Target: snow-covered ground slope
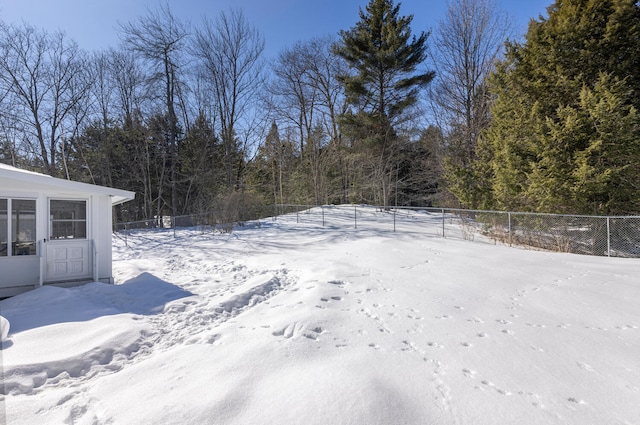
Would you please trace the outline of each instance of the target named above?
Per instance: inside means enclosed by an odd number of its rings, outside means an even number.
[[[640,261],[542,252],[443,238],[424,225],[428,217],[415,212],[415,228],[405,222],[399,233],[372,226],[357,229],[296,223],[295,215],[222,235],[189,230],[139,232],[115,241],[114,268],[119,285],[90,284],[72,289],[46,287],[0,302],[0,312],[11,324],[1,352],[4,377],[4,418],[8,424],[565,424],[640,424]]]

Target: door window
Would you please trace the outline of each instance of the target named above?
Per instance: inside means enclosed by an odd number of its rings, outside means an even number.
[[[50,200],[50,240],[71,239],[86,239],[87,234],[86,205],[86,200]]]

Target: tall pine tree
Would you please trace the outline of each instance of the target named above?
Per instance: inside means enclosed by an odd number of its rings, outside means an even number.
[[[396,172],[397,165],[393,161],[399,150],[397,146],[398,138],[396,129],[408,110],[417,103],[419,90],[427,85],[434,77],[434,72],[416,72],[417,68],[426,58],[426,42],[428,35],[423,32],[417,37],[412,35],[410,26],[414,16],[399,16],[400,4],[396,5],[390,0],[371,0],[364,10],[360,9],[360,20],[349,30],[340,32],[341,40],[335,45],[335,52],[347,62],[352,72],[340,77],[350,108],[342,117],[343,131],[361,148],[366,160],[363,164],[369,179],[379,190],[377,200],[387,203],[390,196],[391,179]]]

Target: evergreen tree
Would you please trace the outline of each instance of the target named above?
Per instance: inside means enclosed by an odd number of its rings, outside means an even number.
[[[375,184],[382,190],[381,199],[386,204],[391,192],[391,176],[395,174],[393,160],[399,151],[398,144],[397,127],[406,115],[407,110],[417,103],[419,90],[427,85],[434,77],[434,72],[416,72],[417,68],[426,58],[426,42],[428,34],[423,32],[417,37],[412,35],[410,27],[413,16],[399,16],[400,5],[394,5],[393,0],[371,0],[364,10],[360,9],[360,19],[352,29],[340,32],[341,41],[335,45],[335,52],[347,62],[353,73],[340,76],[350,108],[342,117],[344,132],[354,140],[363,144],[364,153],[371,162],[370,178],[376,180]]]
[[[441,203],[443,194],[442,187],[442,150],[444,136],[440,128],[431,126],[421,131],[418,140],[404,144],[400,162],[396,170],[397,179],[395,190],[395,199],[396,205],[423,206],[431,206],[435,203]]]
[[[283,178],[282,174],[283,162],[282,147],[283,145],[280,139],[278,128],[274,120],[266,137],[266,141],[264,147],[264,154],[268,163],[268,167],[271,178],[271,184],[273,196],[273,202],[283,204]]]
[[[492,109],[493,122],[486,135],[492,155],[492,192],[498,206],[511,209],[521,208],[549,212],[615,213],[637,211],[637,195],[633,196],[633,176],[639,177],[638,172],[640,136],[635,115],[640,103],[640,75],[637,70],[640,53],[640,6],[633,0],[559,0],[548,9],[549,18],[531,22],[524,44],[508,43],[506,59],[492,78],[492,89],[497,99]],[[630,183],[627,187],[618,186],[623,181]]]
[[[217,194],[223,189],[223,179],[221,167],[223,154],[221,144],[215,134],[210,119],[201,112],[197,117],[186,133],[182,147],[179,153],[180,174],[185,182],[181,186],[181,191],[185,199],[185,212],[198,212],[203,213],[209,211]]]
[[[576,153],[574,170],[572,175],[577,207],[584,211],[612,214],[637,214],[640,209],[640,116],[636,107],[630,105],[627,98],[631,95],[625,84],[619,81],[610,81],[607,76],[603,75],[593,89],[584,88],[581,92],[580,107],[570,112],[576,117],[575,121],[581,122],[583,128],[591,132],[588,147]]]

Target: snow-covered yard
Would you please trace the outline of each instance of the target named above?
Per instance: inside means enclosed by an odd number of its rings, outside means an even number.
[[[316,223],[297,224],[295,215],[221,235],[196,231],[141,231],[114,242],[114,273],[120,285],[91,284],[71,289],[46,287],[0,302],[0,313],[12,326],[0,352],[4,373],[3,413],[8,424],[563,424],[640,424],[640,261],[531,251],[440,237],[424,228],[426,214],[415,212],[415,228],[405,222],[401,232],[380,228],[323,227]]]

